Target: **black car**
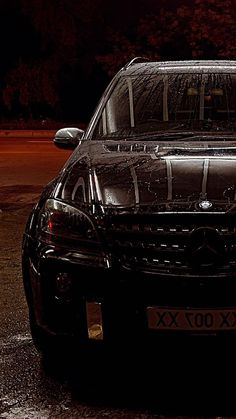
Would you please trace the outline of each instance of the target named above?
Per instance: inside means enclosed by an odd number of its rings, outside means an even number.
[[[47,185],[28,220],[24,235],[22,264],[25,292],[28,304],[32,337],[37,348],[45,355],[59,343],[58,348],[75,344],[80,348],[98,340],[105,346],[119,345],[124,348],[134,344],[145,345],[163,342],[168,337],[184,337],[193,335],[232,336],[236,335],[236,61],[199,61],[153,62],[136,58],[118,72],[105,91],[85,132],[74,127],[57,131],[54,142],[57,147],[70,147],[75,149],[57,177]]]

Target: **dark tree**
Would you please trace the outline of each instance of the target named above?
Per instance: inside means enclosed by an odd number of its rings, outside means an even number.
[[[235,0],[175,0],[168,2],[164,0],[138,0],[129,2],[122,0],[112,2],[107,0],[18,0],[2,0],[0,18],[0,44],[1,52],[4,57],[0,70],[2,98],[0,102],[2,112],[12,116],[19,114],[36,117],[43,114],[57,118],[87,120],[107,82],[118,69],[135,56],[142,56],[160,60],[200,58],[236,58],[236,21]]]
[[[98,60],[104,68],[109,74],[114,74],[127,60],[127,56],[132,57],[139,55],[148,56],[152,59],[167,59],[171,60],[178,59],[205,58],[203,59],[227,58],[236,59],[236,45],[235,41],[236,29],[236,14],[234,0],[195,0],[192,2],[184,2],[175,9],[164,7],[155,14],[145,16],[139,20],[136,26],[133,30],[133,37],[128,33],[123,33],[111,31],[111,38],[110,48],[106,53],[97,57]]]
[[[29,43],[32,38],[38,39],[38,43],[34,45],[35,49],[33,53],[29,55],[19,54],[6,73],[3,86],[3,99],[5,107],[11,113],[17,102],[19,111],[25,115],[40,114],[45,111],[54,116],[62,116],[65,111],[75,117],[80,117],[80,111],[85,118],[84,111],[87,107],[86,99],[79,102],[78,98],[85,97],[85,86],[94,73],[93,69],[97,64],[95,57],[100,45],[104,45],[104,31],[103,4],[102,0],[93,1],[63,0],[18,0],[19,4],[20,16],[30,27],[27,38]],[[18,32],[13,35],[17,38]],[[61,100],[67,99],[66,103]]]

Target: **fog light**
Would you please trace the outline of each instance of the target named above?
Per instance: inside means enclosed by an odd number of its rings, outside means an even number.
[[[101,303],[93,302],[86,302],[87,325],[88,337],[89,339],[102,340],[103,338],[103,331],[102,316]]]
[[[67,294],[71,289],[71,285],[72,283],[71,278],[68,273],[59,273],[56,278],[56,288],[58,292],[58,293],[63,294]]]

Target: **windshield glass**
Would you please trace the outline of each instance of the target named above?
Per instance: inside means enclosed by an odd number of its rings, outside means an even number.
[[[104,108],[94,132],[93,139],[110,139],[115,138],[120,139],[138,137],[143,138],[148,133],[150,137],[174,131],[178,133],[214,132],[230,134],[235,134],[236,100],[236,74],[210,73],[186,73],[182,74],[144,74],[137,76],[122,76],[115,87]]]

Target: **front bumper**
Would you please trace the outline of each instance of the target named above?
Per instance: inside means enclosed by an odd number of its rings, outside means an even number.
[[[152,306],[179,308],[219,308],[236,307],[236,277],[181,277],[159,275],[152,273],[133,271],[121,267],[117,261],[112,261],[108,258],[90,257],[81,258],[71,253],[59,251],[52,247],[47,246],[30,255],[25,252],[25,265],[28,266],[24,281],[29,283],[29,287],[32,291],[28,302],[32,310],[38,326],[48,333],[54,335],[73,337],[79,341],[100,340],[109,343],[125,342],[127,344],[159,341],[160,336],[164,337],[195,335],[200,333],[175,329],[167,330],[151,330],[148,325],[147,312],[147,307]],[[223,330],[212,333],[202,333],[200,334],[225,335],[234,335],[236,330]]]

